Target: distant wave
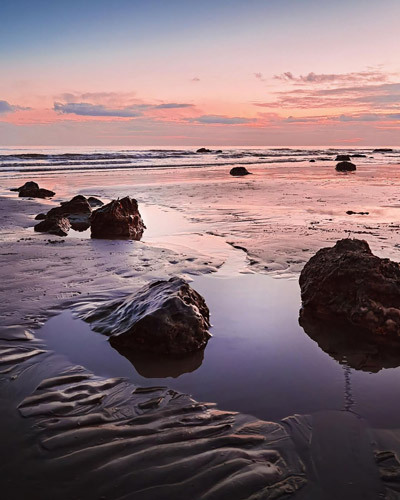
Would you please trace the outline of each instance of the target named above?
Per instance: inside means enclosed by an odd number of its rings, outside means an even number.
[[[0,150],[0,175],[7,176],[14,174],[41,172],[66,172],[147,168],[193,168],[227,166],[237,164],[251,165],[256,164],[274,164],[304,162],[314,159],[320,162],[334,160],[336,154],[364,154],[367,158],[357,158],[357,161],[384,163],[393,162],[394,159],[400,160],[400,150],[396,149],[386,153],[373,153],[373,149],[318,148],[312,149],[290,148],[275,148],[231,149],[217,150],[206,153],[198,153],[191,149],[156,149],[138,150],[130,149],[94,151],[68,152],[60,148],[47,148],[49,151],[32,152],[25,150],[8,148]],[[368,157],[374,156],[373,160]]]

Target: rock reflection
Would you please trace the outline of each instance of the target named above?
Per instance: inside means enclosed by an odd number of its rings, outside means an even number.
[[[400,366],[400,341],[395,338],[383,335],[381,336],[373,335],[367,331],[358,328],[352,325],[337,323],[331,320],[317,318],[309,311],[304,308],[300,310],[299,323],[307,335],[316,342],[321,349],[341,364],[346,365],[357,370],[376,373],[385,368],[395,368]]]
[[[192,372],[198,369],[202,364],[204,357],[204,350],[200,350],[185,356],[174,357],[168,356],[168,357],[150,353],[141,352],[137,350],[124,348],[119,346],[113,346],[119,353],[129,360],[141,377],[150,378],[165,378],[169,377],[176,378],[186,373]]]

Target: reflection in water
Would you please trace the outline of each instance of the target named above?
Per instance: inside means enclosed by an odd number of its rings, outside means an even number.
[[[355,405],[355,401],[353,396],[351,378],[351,368],[346,364],[343,365],[345,382],[344,401],[344,408],[343,406],[344,411],[346,411],[353,412],[354,410]],[[345,362],[345,358],[343,361]]]
[[[200,367],[204,358],[204,349],[183,357],[167,357],[150,353],[139,352],[132,349],[127,349],[123,347],[113,346],[117,351],[131,362],[139,375],[146,378],[165,378],[169,377],[176,378],[186,373],[191,373]]]
[[[320,348],[341,364],[345,364],[354,369],[369,372],[376,373],[385,368],[396,368],[400,366],[400,341],[395,338],[391,338],[387,336],[372,335],[370,332],[357,328],[353,325],[341,324],[333,322],[328,319],[322,320],[314,317],[312,312],[302,309],[300,312],[299,322],[309,337],[316,341]]]

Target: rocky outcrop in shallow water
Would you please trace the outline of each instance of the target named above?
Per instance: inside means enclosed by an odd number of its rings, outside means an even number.
[[[202,296],[192,289],[186,281],[180,278],[172,278],[167,281],[158,281],[146,286],[125,298],[115,300],[98,308],[84,317],[86,321],[90,322],[94,330],[106,335],[110,336],[110,342],[113,346],[126,347],[139,351],[150,352],[166,355],[184,355],[204,348],[211,336],[208,330],[210,326],[209,319],[209,310]]]
[[[356,169],[356,165],[349,161],[342,161],[337,164],[335,168],[336,168],[336,171],[343,172],[351,171],[355,171]]]
[[[114,200],[93,212],[91,218],[91,234],[92,238],[123,238],[136,240],[140,240],[146,227],[143,221],[140,213],[138,209],[138,204],[136,200],[126,197],[120,200]]]
[[[235,176],[243,176],[248,175],[251,173],[244,167],[233,167],[230,171],[230,175]]]
[[[346,154],[340,154],[336,156],[335,161],[344,162],[350,161],[350,156]]]
[[[342,239],[337,242],[334,247],[321,249],[307,263],[301,273],[300,278],[301,295],[303,308],[301,314],[336,323],[340,322],[357,328],[366,335],[376,336],[380,340],[389,337],[400,340],[400,267],[398,263],[373,255],[366,241],[354,239]]]
[[[18,188],[13,189],[11,190],[19,192],[19,197],[44,198],[55,196],[55,192],[42,188],[41,189],[36,182],[30,181]]]
[[[54,217],[48,217],[39,223],[34,226],[34,230],[37,232],[43,232],[59,236],[67,236],[68,232],[71,227],[69,220],[66,217],[56,216]]]

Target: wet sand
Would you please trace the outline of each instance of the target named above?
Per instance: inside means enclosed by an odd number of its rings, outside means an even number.
[[[130,292],[152,279],[215,272],[227,258],[222,249],[218,251],[203,234],[216,235],[247,252],[247,272],[268,272],[275,276],[295,278],[306,260],[319,248],[349,234],[367,239],[375,254],[399,260],[397,212],[400,177],[398,166],[370,167],[351,175],[336,174],[329,165],[303,165],[253,168],[253,176],[234,180],[221,168],[158,170],[95,174],[36,176],[40,185],[58,192],[53,202],[43,202],[49,207],[76,194],[93,194],[105,200],[128,194],[147,206],[153,205],[182,212],[199,232],[197,248],[187,247],[184,237],[168,240],[168,226],[174,219],[165,220],[166,234],[136,242],[95,241],[77,236],[64,238],[32,233],[33,216],[45,210],[42,202],[17,198],[5,190],[31,179],[1,180],[4,191],[0,207],[1,257],[3,283],[0,310],[2,326],[1,337],[2,464],[5,498],[19,499],[30,490],[30,498],[187,498],[188,491],[193,498],[271,498],[298,490],[293,498],[380,498],[386,487],[379,477],[384,467],[376,467],[373,452],[389,450],[399,433],[374,430],[351,412],[324,412],[309,416],[291,417],[280,423],[268,423],[246,415],[216,410],[212,405],[197,403],[189,397],[164,388],[140,390],[127,381],[96,376],[49,350],[45,343],[35,337],[35,330],[54,314],[87,302],[94,303]],[[346,215],[346,210],[369,211],[369,216]]]

